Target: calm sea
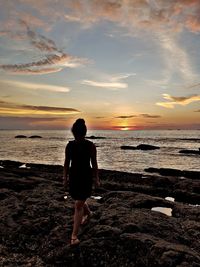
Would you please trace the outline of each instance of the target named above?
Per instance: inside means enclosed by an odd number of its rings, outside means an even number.
[[[200,170],[200,155],[184,155],[179,153],[179,150],[184,149],[199,149],[200,145],[200,131],[181,130],[149,131],[95,131],[88,131],[88,136],[92,135],[106,137],[105,139],[97,139],[93,141],[97,146],[99,168],[114,170],[133,172],[143,172],[145,168],[151,167],[160,168],[174,168],[188,170]],[[0,149],[0,159],[18,160],[27,163],[63,164],[64,158],[64,152],[66,143],[73,138],[70,131],[52,130],[48,131],[30,130],[20,130],[14,131],[0,130],[0,137],[1,142]],[[121,150],[120,146],[125,145],[131,145],[136,146],[142,143],[159,146],[159,150],[148,151],[132,150]],[[28,136],[35,135],[43,136],[41,139],[32,139],[28,138],[24,139],[16,139],[15,136],[21,134]]]

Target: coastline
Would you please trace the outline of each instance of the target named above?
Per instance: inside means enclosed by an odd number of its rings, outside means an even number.
[[[190,176],[184,173],[159,173],[158,169],[151,173],[133,173],[104,170],[100,170],[101,187],[93,194],[102,198],[90,198],[89,203],[94,214],[89,223],[82,227],[80,235],[81,243],[78,248],[71,248],[68,243],[72,227],[72,218],[73,208],[72,201],[69,196],[64,200],[65,193],[62,186],[62,165],[27,164],[23,167],[23,162],[1,161],[0,176],[1,194],[0,192],[2,221],[0,225],[1,229],[1,248],[2,252],[1,261],[2,266],[12,266],[16,265],[27,266],[136,266],[174,266],[185,267],[200,266],[200,172],[189,172]],[[151,209],[158,207],[168,208],[171,213],[167,215]]]

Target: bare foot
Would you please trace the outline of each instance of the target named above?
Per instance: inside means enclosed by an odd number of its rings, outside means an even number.
[[[79,245],[80,244],[80,240],[76,237],[75,238],[71,238],[70,245],[72,246]]]

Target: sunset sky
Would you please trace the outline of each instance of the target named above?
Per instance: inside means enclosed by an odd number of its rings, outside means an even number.
[[[118,129],[122,130],[147,129],[200,129],[200,0],[72,0],[0,0],[0,129],[66,129],[70,127],[74,120],[80,117],[85,119],[90,129]]]

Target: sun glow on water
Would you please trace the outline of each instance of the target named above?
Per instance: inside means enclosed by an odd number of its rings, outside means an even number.
[[[123,127],[119,129],[122,131],[127,131],[131,129],[128,127]]]

